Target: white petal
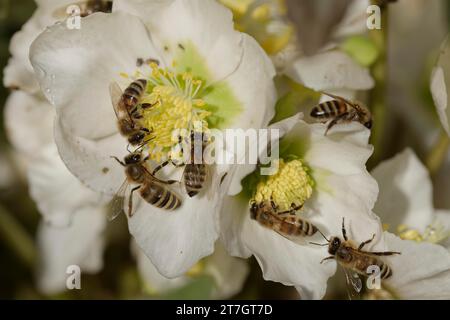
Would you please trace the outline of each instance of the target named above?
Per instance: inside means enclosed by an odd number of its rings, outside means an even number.
[[[161,50],[161,54],[164,56],[166,64],[171,65],[174,56],[180,49],[179,44],[192,43],[200,54],[204,55],[212,74],[213,80],[222,80],[235,71],[242,58],[242,45],[241,33],[234,30],[232,15],[228,9],[212,0],[183,0],[161,1],[151,3],[140,0],[119,0],[114,2],[114,9],[124,11],[140,16],[150,30],[153,39],[160,49],[167,47],[167,50]]]
[[[229,256],[223,246],[217,243],[215,252],[206,259],[205,273],[210,275],[214,278],[216,285],[216,289],[213,294],[215,299],[224,299],[229,298],[240,292],[243,286],[244,282],[250,272],[248,264],[243,260]]]
[[[179,288],[187,284],[190,280],[187,276],[182,276],[177,278],[169,279],[163,276],[159,273],[155,267],[143,252],[143,251],[138,248],[133,241],[132,248],[136,257],[138,270],[145,283],[146,289],[152,293],[159,294],[163,294],[168,292],[174,289]]]
[[[337,38],[341,38],[357,34],[362,34],[368,31],[367,26],[367,21],[368,15],[366,11],[371,2],[367,0],[353,0],[347,9],[346,13],[337,27],[336,31],[334,32],[333,37]]]
[[[66,287],[66,280],[69,274],[66,274],[67,266],[76,265],[80,267],[82,273],[93,273],[97,272],[102,268],[103,264],[102,258],[104,245],[103,233],[106,223],[105,213],[103,209],[98,207],[87,207],[77,211],[70,226],[66,228],[56,228],[44,223],[41,224],[38,231],[38,244],[40,256],[40,265],[38,275],[38,285],[41,291],[47,294],[51,294],[63,291]],[[81,278],[81,284],[83,289],[83,282]]]
[[[31,196],[36,203],[46,222],[56,227],[67,227],[72,221],[73,217],[81,208],[102,205],[102,200],[100,195],[92,191],[80,183],[67,169],[60,158],[55,145],[50,143],[48,146],[43,147],[41,151],[30,164],[28,175]]]
[[[242,187],[241,182],[243,178],[252,172],[256,169],[256,165],[252,164],[238,164],[230,184],[230,187],[227,194],[233,196],[238,194],[242,191]],[[273,129],[275,130],[279,130],[279,137],[283,136],[292,129],[303,116],[303,114],[301,113],[296,114],[296,115],[273,124],[269,126],[269,130]],[[278,145],[278,139],[272,141],[273,146]],[[250,141],[248,146],[252,146],[255,142]],[[266,152],[265,148],[262,150],[257,150],[261,153]]]
[[[35,157],[43,146],[53,142],[53,121],[55,113],[53,107],[45,100],[21,91],[14,91],[8,98],[5,107],[5,125],[9,140],[16,149],[30,157]]]
[[[432,186],[428,171],[411,149],[407,148],[402,152],[390,159],[382,162],[372,172],[373,177],[377,180],[380,190],[379,198],[375,206],[375,210],[380,216],[383,222],[395,227],[401,224],[404,224],[411,228],[423,231],[426,226],[432,222],[434,212],[432,194]]]
[[[244,196],[239,195],[235,196],[230,196],[224,199],[224,205],[220,214],[220,224],[221,222],[220,235],[221,241],[229,253],[233,256],[244,258],[251,257],[252,253],[245,245],[242,239],[243,231],[243,225],[245,218],[249,213],[249,201]]]
[[[139,206],[134,214],[129,220],[129,230],[134,237],[138,245],[144,252],[162,275],[168,278],[174,278],[182,275],[192,267],[200,259],[211,254],[214,250],[214,244],[218,236],[218,213],[221,203],[220,195],[215,192],[212,198],[199,195],[189,199],[185,196],[181,197],[183,205],[172,213],[155,207],[147,203],[140,198]]]
[[[153,58],[158,58],[145,27],[138,18],[124,13],[117,13],[109,14],[97,13],[82,19],[82,29],[74,31],[70,30],[63,24],[54,25],[39,36],[32,45],[30,52],[30,58],[42,89],[48,100],[57,107],[57,113],[67,132],[80,137],[91,139],[99,139],[112,134],[117,131],[116,122],[109,91],[109,86],[112,81],[118,81],[120,72],[132,74],[136,68],[136,62],[138,57]]]
[[[91,140],[76,136],[68,133],[57,117],[55,124],[55,140],[60,155],[67,168],[85,185],[95,191],[109,195],[114,195],[125,179],[124,168],[111,157],[115,156],[122,160],[127,153],[123,137],[118,134],[99,140]]]
[[[450,211],[448,210],[436,210],[434,216],[433,226],[442,227],[443,231],[447,233],[447,238],[445,239],[441,242],[439,244],[444,246],[445,247],[449,250],[450,250]]]
[[[388,246],[389,250],[401,252],[401,255],[397,255],[386,258],[393,271],[392,277],[386,280],[386,284],[391,287],[403,299],[450,299],[450,252],[441,246],[424,242],[420,243],[401,239],[392,234],[385,232],[385,239]]]
[[[261,226],[247,214],[244,220],[244,224],[242,232],[242,238],[249,250],[254,254],[260,265],[264,275],[264,279],[279,282],[285,285],[292,285],[296,286],[300,293],[302,299],[318,299],[322,298],[326,291],[326,284],[329,277],[334,274],[336,267],[336,263],[332,262],[320,265],[320,261],[326,256],[326,250],[319,247],[313,247],[309,245],[299,245],[286,239],[275,232]]]
[[[449,122],[450,114],[450,108],[448,108],[449,103],[449,99],[443,68],[439,66],[436,66],[432,73],[431,84],[430,88],[439,118],[444,128],[448,135],[450,135],[450,126]]]
[[[225,80],[229,83],[233,91],[243,105],[244,112],[240,114],[238,119],[235,120],[230,128],[258,128],[267,126],[274,115],[277,96],[273,79],[275,75],[275,70],[271,61],[256,41],[250,36],[243,34],[243,47],[244,53],[242,61],[237,70]]]
[[[294,62],[290,69],[286,70],[286,74],[296,81],[316,91],[336,89],[342,89],[363,90],[373,88],[374,82],[368,69],[361,67],[346,54],[338,51],[327,51],[329,52],[320,53],[313,56],[300,58]]]

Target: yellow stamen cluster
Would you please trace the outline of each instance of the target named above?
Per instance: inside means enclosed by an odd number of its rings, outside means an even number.
[[[441,243],[447,239],[450,235],[450,232],[441,224],[436,222],[426,227],[425,232],[421,233],[417,230],[409,228],[405,225],[399,225],[397,229],[397,233],[399,237],[405,240],[412,240],[418,242],[427,242],[437,244]]]
[[[201,80],[195,78],[189,73],[176,74],[166,69],[159,68],[155,63],[151,63],[152,72],[151,76],[148,80],[147,92],[142,99],[142,103],[148,103],[153,105],[153,107],[142,111],[143,118],[141,124],[152,131],[151,139],[147,144],[150,157],[157,162],[168,157],[168,154],[172,148],[178,144],[178,134],[184,136],[189,135],[191,131],[203,132],[208,130],[207,118],[211,114],[203,108],[206,106],[205,101],[197,97],[201,91],[203,84]]]
[[[258,183],[254,199],[256,202],[269,201],[274,201],[276,205],[278,205],[280,211],[285,211],[291,209],[292,205],[299,206],[304,204],[312,195],[314,183],[308,172],[308,168],[303,164],[301,160],[297,159],[286,162],[281,158],[278,162],[279,168],[277,173]]]

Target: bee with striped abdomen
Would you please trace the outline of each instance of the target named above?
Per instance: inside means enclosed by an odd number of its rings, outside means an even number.
[[[312,109],[310,113],[310,116],[322,122],[330,121],[325,132],[325,136],[333,126],[341,122],[348,122],[355,121],[361,123],[370,130],[372,126],[372,115],[368,108],[359,102],[353,102],[341,97],[327,93],[323,93],[333,98],[333,100],[324,102],[319,104]]]
[[[133,214],[133,193],[138,190],[139,190],[140,195],[145,201],[158,208],[170,211],[178,208],[181,206],[181,202],[177,195],[167,188],[167,185],[175,183],[177,181],[164,181],[157,178],[150,173],[145,165],[146,158],[142,158],[141,152],[133,152],[126,156],[123,162],[114,156],[113,158],[122,165],[125,169],[126,178],[111,202],[111,215],[110,219],[112,220],[120,214],[124,210],[125,194],[131,184],[136,184],[138,185],[130,190],[128,202],[128,215],[130,218]]]
[[[112,9],[113,1],[109,0],[86,0],[84,1],[75,1],[66,5],[66,6],[59,8],[53,12],[53,16],[58,19],[62,19],[66,18],[69,14],[77,14],[81,17],[85,17],[97,12],[111,13]],[[68,12],[70,6],[75,6],[79,8],[79,11],[72,13]]]
[[[295,212],[301,208],[293,205],[291,210],[279,212],[276,204],[272,201],[266,201],[258,202],[254,201],[251,203],[250,210],[251,218],[255,220],[265,227],[273,230],[286,238],[312,236],[319,230],[311,223],[296,216]]]
[[[381,280],[387,279],[391,277],[393,272],[389,265],[379,258],[381,256],[387,256],[401,253],[390,251],[382,252],[366,251],[362,250],[364,246],[370,243],[375,238],[375,233],[370,240],[362,242],[357,248],[347,237],[344,218],[343,217],[342,226],[342,235],[344,240],[336,236],[332,237],[328,239],[324,236],[328,244],[319,244],[323,246],[328,246],[328,252],[330,255],[322,260],[321,263],[327,260],[335,259],[343,268],[345,272],[348,288],[358,294],[362,291],[362,282],[359,276],[367,276],[372,273],[370,271],[372,267],[377,267],[379,271],[379,275]]]
[[[209,166],[204,163],[204,152],[209,144],[208,136],[202,132],[196,132],[192,131],[190,135],[190,140],[189,144],[190,154],[187,163],[177,164],[170,159],[164,162],[157,167],[155,169],[152,174],[156,174],[160,170],[171,162],[174,166],[179,167],[184,166],[182,178],[185,189],[189,197],[193,197],[206,188],[207,183],[209,183],[211,178]],[[182,139],[180,136],[179,141],[181,147],[181,151],[183,154]]]
[[[143,142],[145,137],[151,132],[148,128],[144,128],[138,124],[138,120],[142,117],[139,107],[145,109],[152,107],[152,105],[144,104],[139,105],[140,100],[146,88],[147,81],[144,79],[139,79],[134,81],[122,92],[117,83],[113,82],[110,86],[110,90],[111,98],[115,113],[117,118],[119,131],[123,136],[127,138],[129,143],[134,146],[139,145]]]

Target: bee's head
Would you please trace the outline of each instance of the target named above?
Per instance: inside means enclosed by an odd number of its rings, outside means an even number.
[[[258,208],[258,204],[254,201],[253,200],[250,204],[250,213],[251,219],[256,219]]]
[[[369,129],[373,128],[372,127],[372,119],[368,120],[368,121],[364,123],[364,126]]]
[[[140,163],[142,158],[140,153],[132,153],[128,155],[124,158],[124,161],[127,166],[128,165]]]
[[[328,252],[332,255],[335,255],[341,244],[341,241],[339,237],[332,237],[329,242],[328,248]]]

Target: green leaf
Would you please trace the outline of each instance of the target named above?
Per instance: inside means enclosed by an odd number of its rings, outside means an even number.
[[[365,67],[369,67],[378,59],[379,53],[377,46],[369,38],[362,36],[354,36],[345,40],[340,46],[342,50],[348,54],[357,62],[361,65]]]

